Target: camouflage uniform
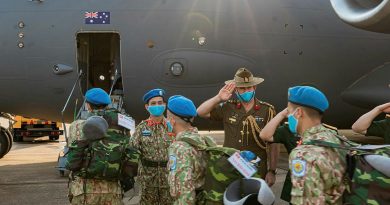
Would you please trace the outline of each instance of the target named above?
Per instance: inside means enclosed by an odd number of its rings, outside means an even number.
[[[291,204],[342,204],[342,196],[346,187],[343,181],[346,170],[346,160],[345,162],[346,152],[343,150],[335,149],[311,145],[304,145],[312,140],[319,140],[332,143],[340,144],[340,142],[336,135],[336,132],[327,128],[322,125],[319,125],[306,130],[301,137],[303,145],[298,146],[291,152],[289,160],[293,187],[291,193]]]
[[[205,182],[205,177],[206,165],[205,152],[199,150],[195,148],[189,144],[179,140],[183,137],[191,138],[206,147],[206,142],[204,137],[198,134],[196,130],[186,131],[178,134],[175,141],[169,148],[169,171],[168,181],[170,188],[170,192],[174,199],[174,205],[189,205],[196,204],[197,200],[197,191],[201,191]]]
[[[75,205],[86,204],[108,204],[110,205],[123,204],[122,199],[122,189],[119,181],[109,181],[97,179],[84,179],[75,175],[69,185],[69,192],[71,203]],[[124,132],[124,128],[118,125],[117,112],[114,110],[100,110],[96,111],[93,111],[92,115],[105,115],[105,118],[109,125],[109,132]],[[76,120],[70,125],[69,130],[69,138],[68,140],[69,144],[76,140],[81,140],[86,139],[83,137],[82,130],[84,123],[85,125],[85,120]]]
[[[159,204],[172,204],[172,198],[169,192],[169,186],[167,180],[168,172],[167,168],[168,156],[168,148],[172,142],[172,138],[168,135],[165,120],[161,123],[156,123],[149,119],[144,121],[143,121],[137,126],[134,134],[131,138],[131,142],[132,146],[140,151],[141,155],[141,162],[138,169],[138,179],[142,187],[142,192],[140,204],[142,205]]]

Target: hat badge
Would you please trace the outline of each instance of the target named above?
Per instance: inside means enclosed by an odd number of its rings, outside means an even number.
[[[244,77],[244,82],[247,82],[245,83],[249,82],[249,78],[248,77]]]

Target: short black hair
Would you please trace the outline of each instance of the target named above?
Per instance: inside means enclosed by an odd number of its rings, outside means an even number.
[[[96,110],[98,110],[106,108],[108,105],[104,104],[99,104],[101,105],[90,103],[91,102],[86,102],[90,105],[91,109]]]

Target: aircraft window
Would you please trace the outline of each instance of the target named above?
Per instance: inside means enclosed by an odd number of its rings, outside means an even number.
[[[171,71],[174,76],[179,76],[183,74],[183,65],[180,63],[176,62],[172,64],[171,67]]]

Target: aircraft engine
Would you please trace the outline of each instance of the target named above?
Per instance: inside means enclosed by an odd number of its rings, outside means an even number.
[[[353,26],[364,30],[383,33],[390,33],[390,0],[331,0],[332,7],[338,16],[345,22]]]

